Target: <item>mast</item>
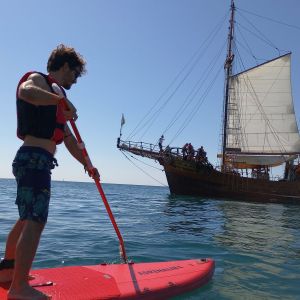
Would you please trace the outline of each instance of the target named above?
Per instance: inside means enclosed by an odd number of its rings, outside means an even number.
[[[228,36],[228,40],[227,55],[225,63],[225,72],[226,76],[225,81],[226,85],[225,89],[224,108],[223,132],[223,136],[222,163],[222,170],[224,170],[225,166],[225,156],[227,140],[227,133],[228,113],[229,93],[229,89],[230,77],[232,74],[232,64],[234,57],[232,50],[232,45],[234,34],[234,15],[235,9],[234,0],[231,0],[231,13],[229,31]]]

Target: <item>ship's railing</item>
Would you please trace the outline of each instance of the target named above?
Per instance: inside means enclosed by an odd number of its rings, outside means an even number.
[[[128,141],[124,141],[118,138],[117,147],[122,150],[131,152],[138,155],[145,156],[155,159],[166,157],[171,157],[183,160],[190,161],[194,161],[212,167],[205,156],[198,155],[198,151],[194,151],[193,154],[185,154],[182,147],[172,147],[168,146],[159,148],[158,144],[153,144],[144,142]]]
[[[156,145],[149,143],[143,142],[129,141],[125,141],[118,139],[118,143],[117,144],[118,148],[126,150],[131,149],[136,149],[143,150],[151,152],[159,152],[159,148],[158,145]]]
[[[165,147],[163,146],[160,150],[158,144],[154,144],[143,142],[129,141],[125,141],[118,139],[117,145],[118,147],[119,148],[124,150],[135,149],[146,151],[159,153],[170,154],[175,155],[173,156],[183,157],[182,148],[180,147],[171,147],[167,146]],[[197,153],[197,151],[195,151],[195,156]]]

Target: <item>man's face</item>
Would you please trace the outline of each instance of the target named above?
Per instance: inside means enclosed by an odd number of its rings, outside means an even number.
[[[65,89],[69,90],[73,84],[75,84],[77,81],[78,76],[79,78],[80,72],[80,67],[70,68],[68,64],[66,63],[64,67],[64,81],[62,85]]]

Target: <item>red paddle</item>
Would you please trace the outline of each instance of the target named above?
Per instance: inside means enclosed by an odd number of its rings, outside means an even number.
[[[120,255],[124,261],[124,263],[127,263],[128,261],[125,248],[123,239],[118,227],[103,190],[102,186],[100,182],[100,179],[95,178],[95,169],[92,164],[84,144],[82,140],[74,120],[72,119],[73,120],[69,120],[69,121],[71,125],[77,141],[79,149],[81,150],[84,158],[86,162],[86,167],[88,171],[91,175],[94,180],[98,190],[100,194],[106,209],[112,224],[118,237],[120,245]],[[55,92],[56,93],[61,96],[64,96],[60,87],[55,83],[54,84],[53,82],[52,87]],[[69,108],[66,101],[62,102],[64,103],[65,108]]]

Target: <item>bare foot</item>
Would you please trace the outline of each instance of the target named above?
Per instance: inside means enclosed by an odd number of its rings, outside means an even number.
[[[25,286],[18,290],[14,290],[11,288],[8,292],[7,296],[7,300],[47,300],[51,299],[51,296],[45,294],[35,289],[28,285]]]
[[[14,269],[5,269],[0,271],[0,283],[2,283],[11,282],[13,278],[14,273]],[[29,275],[28,278],[29,281],[35,279],[35,276],[31,275]]]

